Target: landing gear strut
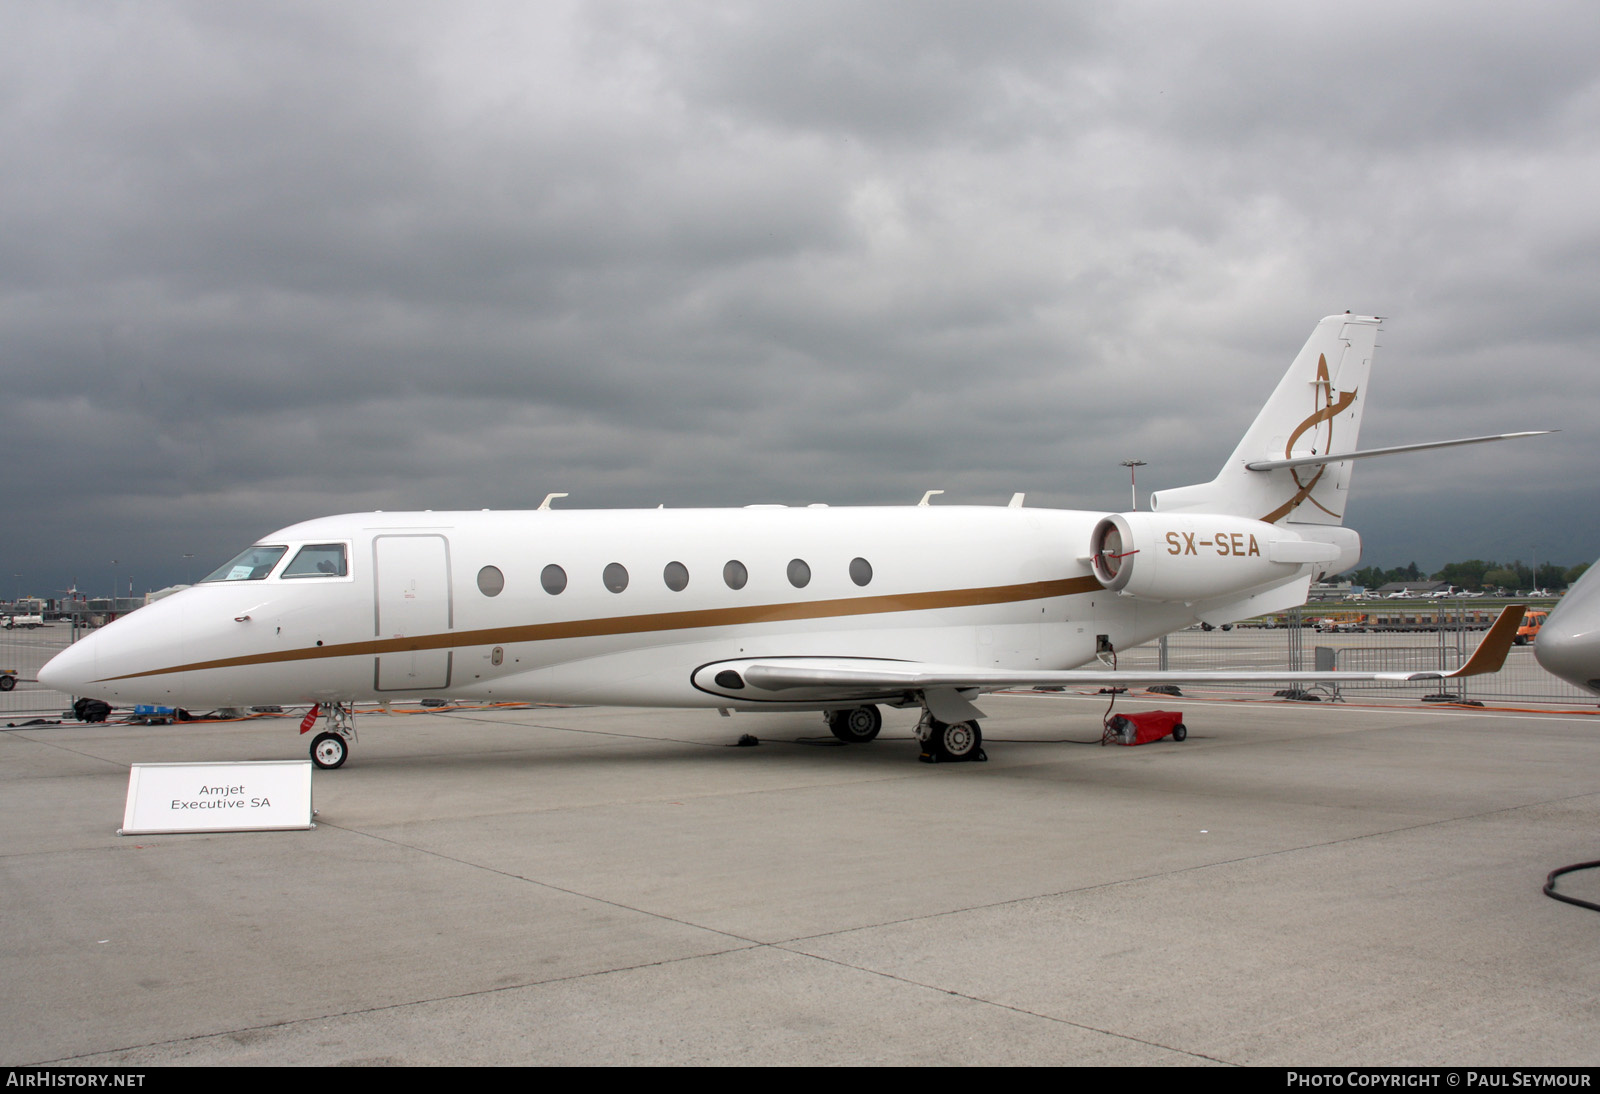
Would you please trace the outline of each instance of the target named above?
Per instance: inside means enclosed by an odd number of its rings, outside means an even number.
[[[315,766],[321,769],[329,770],[341,767],[349,756],[349,746],[357,741],[353,709],[349,703],[329,703],[325,709],[325,730],[313,739],[310,749],[310,756]]]
[[[871,704],[847,710],[838,710],[827,713],[827,720],[831,733],[841,741],[848,744],[862,744],[874,740],[881,730],[882,716],[877,707]]]
[[[922,746],[921,760],[928,763],[951,762],[983,762],[988,758],[982,747],[982,736],[979,722],[975,720],[952,723],[944,723],[934,718],[930,712],[924,710],[915,733]]]

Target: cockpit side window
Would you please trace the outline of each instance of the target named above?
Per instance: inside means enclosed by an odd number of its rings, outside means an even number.
[[[346,545],[342,543],[309,544],[299,550],[281,575],[285,578],[344,577],[348,575]]]
[[[287,550],[287,546],[267,546],[257,545],[249,548],[205,578],[202,582],[246,581],[263,580],[268,576],[274,566]]]

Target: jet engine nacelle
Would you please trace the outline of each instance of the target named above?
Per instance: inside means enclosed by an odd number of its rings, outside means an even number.
[[[1097,524],[1091,535],[1090,558],[1094,574],[1106,589],[1141,599],[1192,603],[1243,594],[1302,576],[1311,563],[1321,572],[1344,554],[1339,544],[1307,539],[1283,527],[1246,518],[1222,515],[1134,513],[1108,515]]]

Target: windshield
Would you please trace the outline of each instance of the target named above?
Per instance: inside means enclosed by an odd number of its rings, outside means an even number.
[[[273,567],[286,551],[286,546],[258,546],[250,547],[235,558],[202,580],[206,582],[261,580],[267,577]]]

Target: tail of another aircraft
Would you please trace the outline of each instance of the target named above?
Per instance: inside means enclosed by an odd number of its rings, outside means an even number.
[[[1353,461],[1251,470],[1250,465],[1355,451],[1380,319],[1347,314],[1326,317],[1318,325],[1235,450],[1211,482],[1158,492],[1151,497],[1151,509],[1163,513],[1187,512],[1234,515],[1271,523],[1342,525]]]

